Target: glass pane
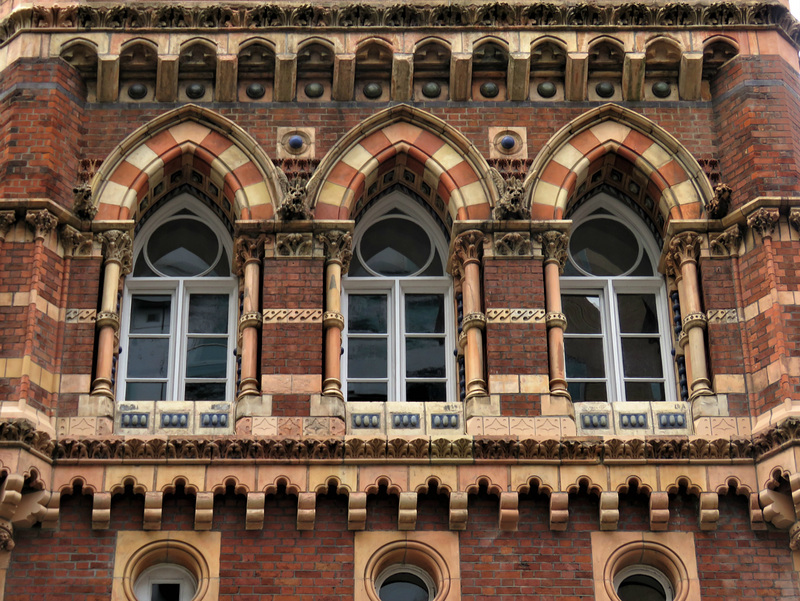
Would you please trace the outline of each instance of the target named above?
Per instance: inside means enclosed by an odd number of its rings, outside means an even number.
[[[171,297],[166,295],[148,296],[137,295],[132,298],[130,334],[168,334],[170,330],[170,315]]]
[[[571,256],[578,266],[590,274],[598,276],[616,276],[627,272],[634,267],[639,257],[639,243],[632,231],[620,222],[615,220],[601,217],[587,222],[579,226],[571,236],[569,246]]]
[[[427,269],[420,275],[430,277],[440,276],[444,275],[443,263],[438,250],[435,250],[433,259]]]
[[[662,374],[662,364],[660,350],[660,338],[630,338],[622,337],[622,344],[624,371],[625,377],[660,378]]]
[[[169,339],[134,338],[129,340],[128,347],[128,378],[166,378],[168,374],[169,358]]]
[[[658,333],[658,322],[655,295],[647,294],[621,294],[617,296],[618,301],[620,326],[623,333]]]
[[[228,330],[228,320],[229,294],[192,294],[189,303],[189,333],[216,333],[225,334]]]
[[[227,374],[227,339],[215,338],[188,338],[186,376],[197,378],[224,378]]]
[[[656,579],[644,574],[636,574],[627,578],[620,584],[617,591],[621,601],[666,601],[667,597],[663,586]]]
[[[626,401],[665,401],[665,396],[664,385],[660,382],[631,382],[629,381],[625,383]]]
[[[348,377],[355,378],[387,378],[387,342],[386,338],[370,339],[348,338]]]
[[[428,588],[422,580],[414,574],[402,572],[388,577],[380,587],[379,597],[381,601],[428,601],[429,597],[429,593]]]
[[[178,218],[169,221],[158,228],[152,235],[147,244],[147,253],[151,263],[159,272],[167,276],[186,277],[198,275],[206,271],[216,262],[219,249],[219,243],[215,234],[209,227],[196,219]]]
[[[204,400],[225,400],[226,396],[225,383],[215,383],[211,382],[203,383],[187,382],[185,385],[185,400],[193,401]]]
[[[358,257],[354,252],[347,275],[350,277],[366,277],[372,275],[366,270]]]
[[[134,277],[158,277],[156,273],[149,266],[144,258],[144,253],[140,252],[136,260],[132,275]]]
[[[152,585],[151,597],[151,601],[180,601],[180,583],[159,583]]]
[[[565,346],[566,374],[568,378],[601,378],[605,377],[602,339],[594,338],[590,339],[584,338],[566,338]]]
[[[382,382],[348,382],[347,387],[347,400],[353,402],[361,401],[362,402],[385,402],[388,400],[387,391],[387,384]]]
[[[568,382],[568,390],[573,402],[604,402],[608,400],[607,394],[607,390],[605,382]]]
[[[406,338],[406,377],[430,378],[445,377],[445,363],[444,338]]]
[[[444,294],[406,294],[405,299],[405,309],[406,333],[444,333]]]
[[[162,382],[127,382],[125,396],[126,400],[135,401],[143,401],[166,400],[165,395],[166,383]]]
[[[431,253],[431,242],[426,232],[418,225],[408,219],[400,218],[389,218],[380,221],[369,228],[360,241],[360,250],[362,258],[370,269],[380,274],[393,277],[410,275],[416,273],[426,265]]]
[[[643,252],[641,260],[637,266],[629,275],[634,276],[650,276],[654,275],[654,272],[651,260],[650,259],[646,252]]]
[[[581,334],[598,334],[602,332],[602,325],[599,296],[588,296],[566,295],[562,297],[562,310],[567,318],[567,332]]]
[[[217,277],[226,277],[230,276],[231,262],[225,249],[223,249],[219,260],[213,269],[208,273],[206,277],[214,276]]]
[[[446,386],[444,382],[406,382],[406,400],[409,402],[443,402],[447,401]]]
[[[386,295],[348,295],[348,331],[351,333],[387,333],[387,304],[388,300]]]

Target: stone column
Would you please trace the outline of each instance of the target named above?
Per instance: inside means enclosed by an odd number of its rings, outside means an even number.
[[[562,405],[556,401],[561,399],[566,403],[556,411],[565,410],[568,414],[572,414],[571,398],[567,388],[564,351],[564,332],[567,326],[566,317],[562,311],[560,284],[560,279],[567,257],[567,251],[569,238],[565,233],[558,231],[549,231],[541,234],[537,237],[542,247],[544,267],[545,302],[546,315],[545,320],[548,338],[548,355],[550,375],[550,389],[552,406]]]
[[[344,327],[344,318],[341,312],[341,276],[347,272],[352,255],[352,235],[348,232],[337,230],[333,230],[318,235],[318,239],[325,247],[326,264],[325,275],[325,311],[323,317],[323,326],[325,330],[325,352],[323,389],[321,394],[334,396],[343,399],[341,376],[341,357],[342,331]]]
[[[462,273],[463,318],[461,339],[458,346],[464,345],[466,385],[466,393],[465,397],[467,401],[480,396],[487,396],[486,382],[484,372],[484,353],[483,332],[485,328],[486,318],[482,310],[481,273],[481,262],[484,234],[477,230],[471,230],[461,234],[455,239],[451,261],[456,265],[450,270]]]
[[[241,355],[241,378],[237,400],[250,395],[259,395],[258,368],[258,352],[259,332],[262,322],[262,315],[260,311],[260,278],[261,256],[265,240],[264,236],[253,237],[245,236],[239,236],[235,242],[235,271],[242,280],[243,301],[238,327],[241,344],[240,351]]]
[[[100,310],[97,315],[96,326],[98,330],[98,341],[96,351],[96,360],[95,379],[92,384],[91,395],[105,397],[113,402],[114,397],[113,382],[113,364],[116,351],[120,319],[118,312],[118,291],[121,277],[131,272],[132,264],[132,239],[126,231],[111,230],[99,234],[98,238],[102,245],[104,258],[104,276]]]
[[[667,259],[668,264],[675,274],[682,314],[682,327],[687,342],[682,342],[687,359],[687,374],[689,381],[689,398],[693,405],[700,397],[713,395],[707,370],[705,350],[705,330],[707,326],[707,318],[701,307],[697,266],[701,240],[699,235],[693,232],[685,232],[676,236],[670,241]]]

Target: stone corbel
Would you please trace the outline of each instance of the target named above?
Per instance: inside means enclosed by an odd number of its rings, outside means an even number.
[[[341,311],[341,276],[348,271],[350,261],[352,257],[352,236],[349,232],[338,230],[332,230],[318,235],[319,241],[324,245],[326,257],[325,292],[326,307],[323,322],[323,326],[325,330],[325,362],[324,366],[323,395],[330,395],[343,400],[341,377],[341,355],[342,333],[344,326],[344,320]]]
[[[623,99],[627,101],[639,101],[644,99],[645,71],[645,53],[637,53],[629,52],[625,54],[623,62],[622,85],[622,89]]]
[[[155,94],[157,102],[176,102],[178,95],[178,79],[179,55],[159,55],[157,65],[156,88]]]
[[[160,530],[162,517],[163,503],[163,492],[159,491],[145,492],[145,502],[143,522],[143,530]]]
[[[739,257],[739,250],[742,239],[741,231],[738,224],[734,224],[723,232],[710,240],[710,248],[713,254],[735,257]]]
[[[61,242],[66,257],[72,257],[81,254],[90,254],[92,246],[92,234],[80,232],[72,226],[66,224],[61,228],[60,235]]]
[[[417,492],[402,492],[399,496],[398,530],[414,530],[416,526],[417,516]]]
[[[247,494],[246,509],[246,530],[259,530],[263,528],[265,513],[265,494],[262,492],[250,492]]]
[[[680,99],[683,100],[696,101],[701,99],[702,83],[702,74],[703,52],[699,51],[693,52],[684,52],[681,57],[678,86]]]
[[[705,531],[716,530],[719,517],[719,497],[717,493],[713,492],[705,492],[700,493],[699,512],[699,523],[701,530]]]
[[[600,530],[606,531],[617,530],[619,519],[619,492],[603,492],[600,494],[599,511],[599,518]]]
[[[355,54],[349,53],[347,54],[336,54],[334,59],[332,95],[332,99],[336,101],[353,101],[355,80]]]
[[[788,222],[796,231],[800,232],[800,208],[796,207],[791,208],[788,216]]]
[[[565,96],[567,101],[582,101],[586,99],[588,80],[588,53],[584,52],[572,52],[567,55],[565,82]]]
[[[18,506],[12,522],[14,526],[31,527],[37,523],[41,523],[42,529],[54,529],[58,527],[60,497],[60,493],[43,490],[39,490],[23,494],[22,499]]]
[[[235,102],[238,98],[237,84],[238,76],[238,56],[234,55],[218,55],[217,60],[215,90],[215,101],[220,102]]]
[[[467,526],[468,516],[468,496],[466,492],[451,492],[449,502],[449,526],[450,530],[465,530]]]
[[[97,98],[98,102],[116,102],[118,98],[119,92],[120,59],[119,55],[104,55],[98,57],[97,74]]]
[[[764,520],[771,523],[778,529],[786,530],[793,526],[797,520],[797,516],[795,511],[795,507],[790,496],[774,490],[765,489],[760,491],[758,496],[760,505],[762,509]]]
[[[108,492],[97,492],[93,495],[92,518],[92,529],[99,530],[104,530],[110,527],[112,493]]]
[[[402,102],[410,101],[413,93],[413,54],[407,53],[396,53],[393,55],[392,70],[391,92],[392,100]]]
[[[499,529],[502,531],[517,531],[519,522],[519,492],[512,492],[504,491],[500,493],[499,512]]]
[[[550,496],[549,526],[552,531],[566,531],[569,520],[569,494],[566,492],[553,492]]]
[[[14,210],[4,210],[0,212],[0,241],[4,242],[9,232],[16,222],[16,215]]]
[[[34,236],[36,240],[44,240],[50,232],[54,230],[58,223],[58,218],[45,209],[37,211],[27,211],[25,221],[34,232]]]
[[[297,73],[297,54],[280,54],[276,56],[274,86],[274,100],[280,102],[288,102],[293,100],[295,96],[296,81]]]
[[[296,526],[297,530],[314,530],[316,507],[316,493],[312,492],[303,492],[298,494],[297,511],[297,519]]]
[[[22,489],[24,485],[24,476],[17,474],[10,474],[0,487],[0,551],[11,551],[15,545],[13,538],[13,527],[12,522],[19,504],[22,499]]]
[[[669,497],[667,492],[652,492],[650,495],[649,505],[650,523],[650,529],[653,531],[664,531],[668,530],[670,517],[669,504]]]
[[[454,53],[451,55],[450,78],[449,84],[450,88],[450,98],[454,101],[464,101],[469,100],[471,96],[472,74],[472,55],[469,53]]]
[[[530,52],[512,52],[509,57],[507,84],[508,96],[510,101],[524,101],[528,99],[530,82]]]
[[[747,225],[758,237],[762,241],[767,238],[771,238],[774,232],[775,227],[779,220],[780,215],[778,208],[771,208],[761,207],[751,214],[747,219]]]
[[[366,526],[367,510],[367,492],[351,492],[348,497],[348,530],[365,530]]]
[[[211,530],[213,521],[214,495],[212,492],[197,492],[196,497],[195,515],[194,526],[195,530]]]

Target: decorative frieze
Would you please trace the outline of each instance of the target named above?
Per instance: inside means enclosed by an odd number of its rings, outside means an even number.
[[[96,309],[66,309],[65,318],[66,323],[94,323],[96,318],[97,313]]]
[[[486,310],[486,315],[488,323],[544,323],[545,319],[545,309],[517,308],[491,308]]]
[[[272,308],[263,310],[263,323],[322,323],[323,313],[322,309],[277,309]]]
[[[738,309],[714,309],[712,310],[708,310],[706,314],[707,322],[710,324],[715,323],[713,324],[719,323],[730,324],[737,323],[739,320]]]

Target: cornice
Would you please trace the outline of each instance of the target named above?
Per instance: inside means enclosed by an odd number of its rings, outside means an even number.
[[[800,45],[800,27],[786,7],[776,2],[654,3],[517,3],[488,2],[460,5],[430,3],[410,4],[349,3],[340,5],[282,4],[225,4],[181,5],[173,3],[47,6],[36,5],[15,10],[0,23],[0,44],[22,30],[112,30],[116,31],[240,29],[249,30],[284,28],[310,29],[397,28],[433,29],[450,28],[525,28],[544,29],[563,28],[616,29],[639,28],[684,28],[777,27],[796,44]]]

